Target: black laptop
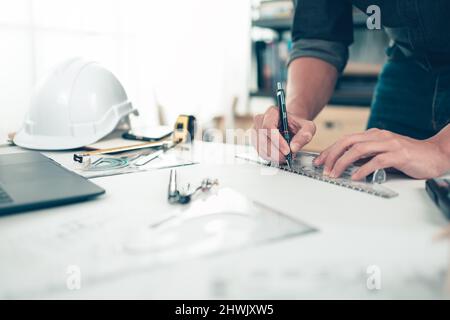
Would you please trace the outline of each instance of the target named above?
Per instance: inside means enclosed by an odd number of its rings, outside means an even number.
[[[72,203],[87,200],[103,194],[105,190],[97,186],[88,180],[64,168],[54,161],[37,152],[23,152],[19,153],[7,154],[0,155],[0,216],[7,214]]]

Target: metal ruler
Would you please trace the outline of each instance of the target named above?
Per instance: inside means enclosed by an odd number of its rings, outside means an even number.
[[[313,160],[317,157],[317,154],[308,152],[299,152],[293,161],[292,169],[285,165],[275,164],[265,160],[253,153],[237,154],[236,158],[263,165],[273,167],[296,174],[304,176],[339,186],[366,193],[368,194],[385,198],[392,198],[398,196],[398,193],[379,184],[384,182],[386,178],[386,173],[382,170],[377,171],[375,174],[363,181],[355,181],[351,180],[351,175],[360,167],[356,165],[349,166],[339,179],[333,179],[323,175],[323,167],[317,167],[313,164]]]

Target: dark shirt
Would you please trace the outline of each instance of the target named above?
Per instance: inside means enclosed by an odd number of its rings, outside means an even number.
[[[341,72],[348,61],[348,47],[353,41],[352,5],[365,12],[370,5],[378,5],[381,10],[381,23],[392,40],[388,55],[393,59],[412,59],[428,70],[432,70],[450,66],[450,0],[297,0],[292,32],[293,48],[290,61],[300,57],[308,56],[320,58],[334,65]]]

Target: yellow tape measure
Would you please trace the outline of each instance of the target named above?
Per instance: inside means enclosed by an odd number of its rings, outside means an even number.
[[[189,115],[179,115],[174,126],[173,138],[173,142],[177,144],[180,143],[189,143],[193,141],[195,133],[196,127],[196,117]]]

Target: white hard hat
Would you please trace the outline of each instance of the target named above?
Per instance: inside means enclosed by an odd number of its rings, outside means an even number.
[[[22,127],[15,136],[14,143],[25,148],[43,150],[62,150],[79,148],[96,142],[113,131],[122,118],[134,111],[131,103],[128,99],[124,89],[116,77],[108,70],[96,63],[79,58],[74,58],[59,65],[38,84],[31,100],[31,105]]]

